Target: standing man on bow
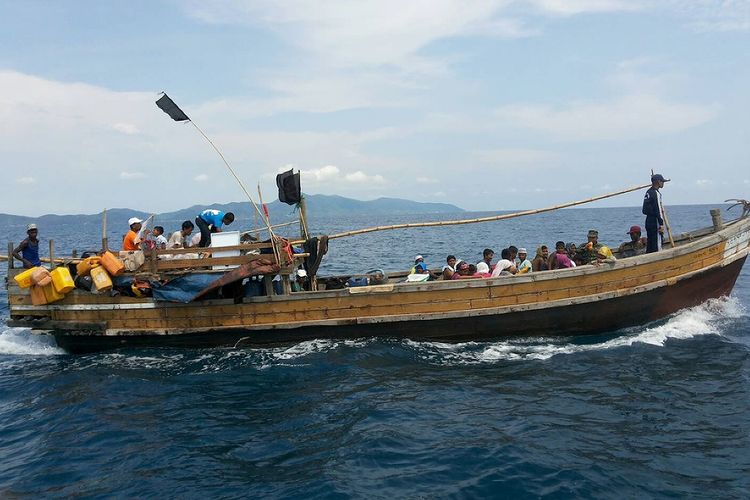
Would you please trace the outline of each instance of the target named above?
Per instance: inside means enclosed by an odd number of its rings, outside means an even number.
[[[659,236],[663,236],[664,230],[664,222],[662,217],[659,199],[660,194],[658,190],[664,187],[665,182],[670,180],[665,178],[660,174],[653,174],[651,178],[652,185],[648,190],[645,195],[642,208],[642,213],[646,215],[645,226],[647,234],[647,253],[657,252],[659,250],[658,245]]]

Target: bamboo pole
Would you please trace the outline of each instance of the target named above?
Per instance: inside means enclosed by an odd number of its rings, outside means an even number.
[[[662,215],[667,232],[669,241],[672,248],[676,246],[675,245],[669,222],[668,217],[661,198],[661,193],[659,193],[659,204]]]
[[[538,214],[593,202],[639,190],[650,187],[649,183],[606,194],[593,197],[582,200],[565,203],[544,208],[522,211],[509,214],[498,215],[479,218],[456,220],[426,222],[422,223],[408,223],[385,226],[380,226],[349,231],[328,236],[329,240],[363,234],[380,231],[410,228],[443,226],[458,225],[487,222],[503,220],[524,216]]]
[[[4,258],[8,260],[8,270],[10,273],[10,270],[14,268],[14,262],[13,253],[14,247],[12,242],[8,242],[8,255],[6,256],[0,256],[0,261]]]
[[[107,224],[107,210],[105,207],[102,214],[102,248],[104,252],[108,251]]]
[[[61,264],[65,263],[65,259],[59,258],[55,258],[52,262],[49,258],[45,257],[40,257],[40,261],[44,263],[50,263]],[[12,259],[12,247],[10,250],[10,255],[0,255],[0,261],[7,260],[11,261]]]
[[[49,243],[49,262],[53,264],[52,268],[53,267],[54,267],[55,258],[54,257],[54,248],[55,250],[54,244],[54,240],[50,238]]]
[[[300,226],[300,233],[301,237],[305,240],[309,240],[309,235],[307,223],[307,212],[306,201],[304,195],[302,195],[299,205],[300,213],[300,220],[299,218]]]
[[[277,248],[275,235],[271,227],[269,214],[267,208],[264,204],[260,184],[257,185],[260,205],[264,207],[263,212],[264,219],[266,223],[266,227],[269,233],[269,237],[271,241],[272,249],[277,263],[280,267],[282,265],[280,253]]]

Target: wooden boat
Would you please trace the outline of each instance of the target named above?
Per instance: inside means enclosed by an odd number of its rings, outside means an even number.
[[[674,246],[655,253],[569,269],[534,273],[521,276],[419,283],[390,283],[362,287],[290,293],[287,285],[283,295],[198,300],[188,303],[155,302],[152,298],[98,295],[76,289],[61,301],[42,306],[32,305],[28,290],[16,287],[13,277],[21,271],[9,265],[8,295],[11,326],[29,327],[36,333],[53,335],[60,346],[71,352],[84,352],[128,346],[245,346],[257,344],[294,342],[318,338],[355,338],[379,336],[448,341],[492,339],[508,335],[575,335],[611,331],[660,319],[675,312],[730,293],[750,250],[750,220],[744,212],[742,217],[725,224],[715,218],[713,227],[682,235],[674,240]],[[184,271],[185,267],[221,264],[248,264],[260,257],[254,255],[197,261],[159,260],[155,255],[145,266],[150,273]]]

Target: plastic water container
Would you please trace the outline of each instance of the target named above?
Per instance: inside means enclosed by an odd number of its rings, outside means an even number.
[[[125,272],[125,266],[123,262],[116,256],[110,251],[105,251],[101,257],[101,265],[105,267],[110,276],[118,276]]]
[[[14,279],[20,288],[29,288],[32,284],[32,275],[36,269],[39,269],[39,267],[33,267],[20,273],[14,277]]]
[[[65,295],[57,292],[52,282],[42,288],[46,299],[47,303],[52,303],[64,299]]]
[[[106,270],[103,267],[100,266],[90,269],[90,273],[92,280],[93,284],[97,291],[102,292],[106,291],[111,289],[113,285],[112,281]]]
[[[30,289],[30,293],[32,304],[36,306],[41,305],[47,305],[47,299],[43,287],[36,285],[32,285]]]
[[[100,266],[101,262],[101,257],[87,257],[79,262],[76,267],[77,275],[82,276],[89,275],[92,269]]]
[[[57,267],[50,272],[52,283],[56,292],[63,295],[73,290],[75,286],[73,279],[67,267]]]
[[[45,268],[41,267],[37,267],[31,274],[31,280],[32,284],[40,286],[45,286],[51,283],[52,279],[49,271]]]

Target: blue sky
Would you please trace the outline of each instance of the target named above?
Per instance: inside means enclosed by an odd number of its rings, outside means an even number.
[[[666,203],[713,203],[750,194],[750,1],[530,0],[354,2],[352,1],[202,1],[62,2],[0,2],[0,160],[6,173],[0,192],[0,212],[25,214],[97,212],[106,207],[131,207],[159,213],[199,203],[238,201],[244,197],[213,151],[189,124],[172,123],[153,103],[163,89],[214,139],[248,186],[260,182],[267,200],[275,196],[274,175],[290,166],[303,171],[304,191],[369,199],[385,196],[452,203],[473,210],[521,209],[574,200],[647,182],[651,168],[673,179],[664,192]],[[640,193],[609,201],[608,205],[638,205]]]

